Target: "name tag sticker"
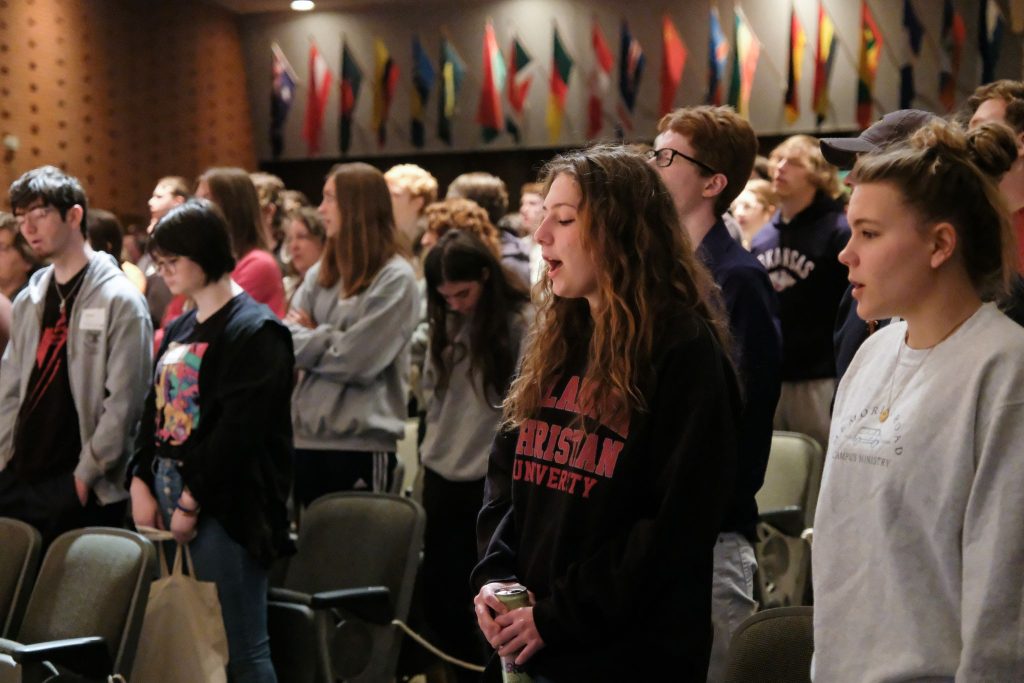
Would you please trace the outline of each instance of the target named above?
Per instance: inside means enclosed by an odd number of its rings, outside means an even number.
[[[102,308],[91,308],[84,309],[80,318],[80,322],[79,326],[81,330],[88,331],[104,331],[106,328],[106,309]]]

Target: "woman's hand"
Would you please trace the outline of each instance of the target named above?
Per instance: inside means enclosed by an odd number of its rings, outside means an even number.
[[[186,544],[195,538],[198,514],[188,514],[176,508],[171,517],[170,530],[175,540],[180,544]]]
[[[508,612],[497,617],[494,621],[501,628],[495,639],[499,642],[498,655],[504,657],[518,653],[515,659],[515,663],[520,666],[524,664],[538,651],[543,648],[545,644],[536,627],[533,615],[533,606],[527,606]]]
[[[316,324],[309,313],[301,309],[294,308],[286,315],[285,322],[293,323],[310,329],[316,328]]]
[[[504,588],[519,585],[513,582],[493,582],[484,585],[474,599],[474,604],[478,625],[488,643],[497,650],[500,641],[496,640],[501,628],[495,620],[494,616],[506,614],[508,608],[496,597],[495,592]]]
[[[146,483],[138,477],[133,477],[130,486],[131,505],[133,521],[136,527],[146,526],[159,529],[165,528],[158,510],[158,503]]]

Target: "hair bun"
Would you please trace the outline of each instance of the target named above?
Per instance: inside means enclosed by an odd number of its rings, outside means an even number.
[[[930,150],[941,156],[955,156],[963,158],[969,158],[967,141],[964,133],[959,127],[942,120],[935,120],[919,128],[912,136],[909,144],[914,148],[921,150]]]
[[[983,173],[997,179],[1008,171],[1018,156],[1018,150],[1016,140],[1011,128],[1001,123],[985,123],[966,133],[969,155],[971,159]]]
[[[927,124],[914,133],[910,141],[912,147],[920,150],[933,152],[937,157],[956,158],[972,162],[984,174],[996,180],[1008,170],[1017,157],[1017,147],[1015,137],[1011,129],[1002,123],[986,123],[966,132],[951,123],[939,120]]]

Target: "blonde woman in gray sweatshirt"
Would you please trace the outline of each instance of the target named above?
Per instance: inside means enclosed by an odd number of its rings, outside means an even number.
[[[319,211],[327,237],[321,260],[309,270],[294,297],[286,321],[292,333],[300,379],[293,393],[293,423],[295,435],[295,498],[305,506],[326,493],[345,490],[387,491],[391,486],[396,462],[396,443],[404,435],[407,407],[408,344],[418,318],[419,299],[413,269],[401,253],[393,218],[390,196],[384,177],[378,170],[362,162],[336,165],[326,179]]]
[[[1017,145],[1009,129],[992,123],[966,134],[940,120],[920,130],[905,145],[860,158],[852,174],[854,188],[848,213],[852,236],[839,258],[847,267],[861,319],[902,318],[869,338],[856,355],[839,388],[834,409],[828,454],[817,511],[813,554],[815,681],[869,683],[877,681],[1024,681],[1024,331],[995,307],[1016,272],[1015,246],[1008,216],[992,178],[999,178],[1017,159]]]

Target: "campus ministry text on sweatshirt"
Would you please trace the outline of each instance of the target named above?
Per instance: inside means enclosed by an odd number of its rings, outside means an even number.
[[[839,388],[834,409],[828,453],[816,515],[813,556],[815,680],[831,683],[917,680],[940,681],[1024,681],[1024,342],[1024,330],[987,303],[947,339],[931,349],[916,350],[905,345],[906,322],[896,322],[872,335],[858,351]]]

